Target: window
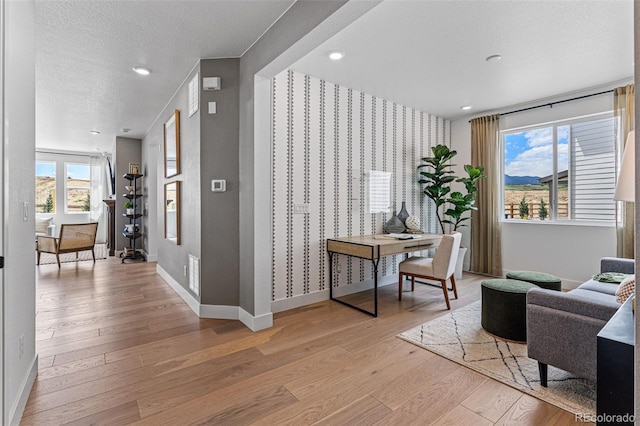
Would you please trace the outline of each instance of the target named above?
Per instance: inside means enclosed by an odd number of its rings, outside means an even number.
[[[504,177],[503,194],[505,219],[563,220],[583,220],[613,223],[616,217],[615,202],[613,198],[616,180],[616,131],[615,120],[610,113],[522,129],[501,131],[504,150]]]
[[[81,164],[65,163],[65,204],[67,213],[80,213],[90,211],[90,165],[86,164]]]
[[[36,161],[36,189],[35,193],[36,213],[56,213],[56,166],[55,162]]]

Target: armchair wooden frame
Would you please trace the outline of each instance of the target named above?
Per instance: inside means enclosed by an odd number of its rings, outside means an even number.
[[[95,263],[95,253],[94,248],[98,224],[97,222],[74,224],[65,224],[61,225],[60,238],[45,236],[38,236],[36,249],[37,251],[37,265],[40,265],[41,252],[55,254],[58,266],[60,268],[60,260],[59,255],[65,253],[71,253],[75,252],[77,259],[79,251],[91,251],[94,263]]]

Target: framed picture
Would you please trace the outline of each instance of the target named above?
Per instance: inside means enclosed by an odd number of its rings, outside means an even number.
[[[129,165],[129,174],[135,175],[139,174],[139,164],[137,163],[130,162]]]
[[[180,246],[180,181],[175,181],[165,184],[164,199],[165,215],[165,239]]]
[[[163,124],[164,134],[164,159],[165,177],[168,178],[180,174],[180,111],[176,109],[170,119]]]

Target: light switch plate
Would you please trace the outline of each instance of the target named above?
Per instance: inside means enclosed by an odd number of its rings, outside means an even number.
[[[226,190],[226,180],[222,179],[217,179],[219,180],[212,180],[211,183],[211,191],[214,192],[225,192]]]
[[[217,112],[217,106],[216,102],[208,102],[208,114],[216,114]]]

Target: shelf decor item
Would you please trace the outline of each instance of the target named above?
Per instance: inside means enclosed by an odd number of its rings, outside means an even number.
[[[402,200],[402,204],[400,212],[398,213],[398,217],[406,227],[406,220],[410,215],[407,210],[406,207],[406,202]]]
[[[384,229],[384,233],[401,233],[405,231],[406,227],[398,217],[394,209],[392,217],[385,223]]]

